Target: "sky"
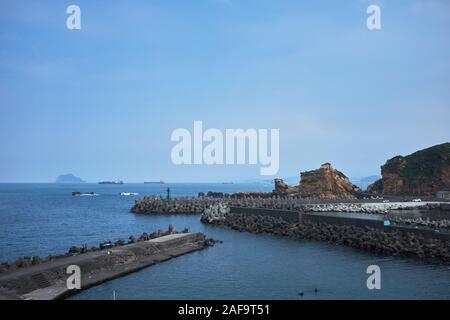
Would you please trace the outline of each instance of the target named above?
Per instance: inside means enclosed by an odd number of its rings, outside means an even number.
[[[274,178],[260,175],[260,165],[174,165],[171,160],[171,151],[175,144],[169,139],[176,128],[186,128],[192,132],[194,120],[202,120],[204,128],[280,129],[280,165],[277,177],[296,176],[302,171],[318,168],[323,162],[328,162],[351,178],[379,174],[381,165],[394,155],[405,155],[433,145],[450,141],[450,2],[445,0],[374,0],[331,1],[267,0],[55,1],[0,0],[0,182],[52,182],[60,174],[72,173],[87,181],[118,179],[130,182],[161,180],[176,182],[211,182]],[[367,30],[367,8],[371,3],[381,7],[381,30]],[[81,9],[81,30],[68,30],[66,7],[76,3]]]

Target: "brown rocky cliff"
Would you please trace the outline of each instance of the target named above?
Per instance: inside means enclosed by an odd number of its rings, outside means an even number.
[[[382,178],[368,187],[368,192],[390,195],[433,196],[437,191],[450,189],[450,143],[446,143],[418,151],[408,156],[397,156],[387,161],[381,168]]]
[[[342,173],[332,167],[330,163],[324,163],[319,169],[303,172],[300,175],[300,184],[296,186],[288,186],[280,179],[275,179],[275,189],[273,193],[283,195],[288,194],[303,197],[334,199],[353,199],[360,190],[350,182],[350,180]]]
[[[301,195],[305,197],[313,197],[333,199],[348,199],[355,198],[355,194],[360,190],[351,183],[349,179],[341,172],[333,168],[330,163],[325,163],[318,169],[301,173],[301,179],[298,188]]]

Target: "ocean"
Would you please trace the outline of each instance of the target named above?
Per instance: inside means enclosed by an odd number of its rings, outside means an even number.
[[[176,258],[91,288],[73,296],[68,299],[112,299],[114,291],[116,299],[450,299],[450,266],[433,264],[409,258],[373,254],[347,247],[312,241],[296,241],[269,235],[258,235],[201,224],[199,215],[138,215],[128,212],[135,200],[145,194],[166,195],[166,189],[170,186],[172,196],[194,196],[199,192],[218,191],[231,193],[237,191],[268,191],[272,189],[272,185],[254,184],[133,184],[111,185],[85,184],[4,184],[0,185],[0,261],[13,261],[21,256],[32,255],[42,256],[66,252],[70,246],[86,244],[92,246],[106,240],[128,239],[129,236],[166,228],[171,222],[178,231],[186,227],[192,232],[198,231],[224,242],[213,247]],[[366,285],[368,275],[365,271],[369,265],[378,265],[381,269],[381,290],[369,290]],[[99,196],[72,197],[71,191],[94,192]],[[138,196],[121,196],[120,192],[137,192]]]

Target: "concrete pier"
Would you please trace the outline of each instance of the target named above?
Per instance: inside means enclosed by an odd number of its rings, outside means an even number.
[[[203,249],[208,246],[205,235],[201,233],[180,233],[172,234],[149,240],[103,250],[61,258],[38,265],[6,272],[0,275],[0,299],[45,300],[59,299],[78,292],[77,288],[73,290],[67,289],[66,281],[71,274],[67,274],[67,267],[74,264],[81,269],[81,290],[127,274],[166,260],[191,252]]]

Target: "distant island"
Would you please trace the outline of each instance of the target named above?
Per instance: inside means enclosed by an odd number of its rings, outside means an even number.
[[[56,183],[87,183],[80,178],[72,174],[62,174],[64,175],[59,175],[56,179]]]

